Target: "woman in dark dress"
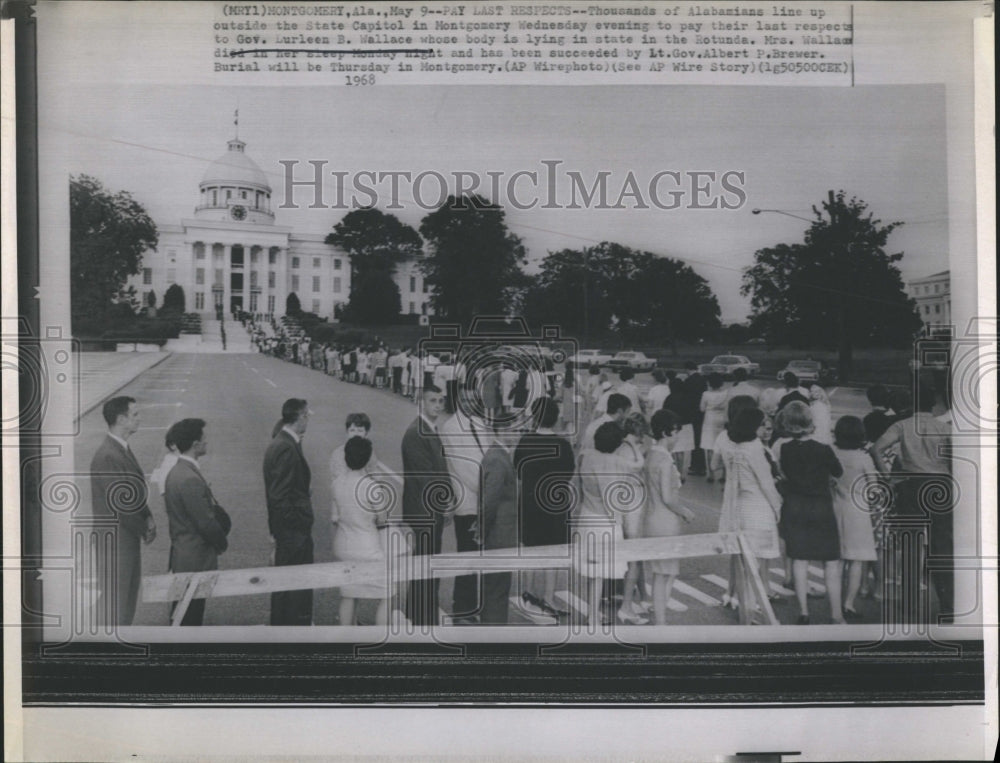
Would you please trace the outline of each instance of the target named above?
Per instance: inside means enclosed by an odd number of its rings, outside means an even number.
[[[527,379],[528,375],[526,370],[520,370],[517,380],[510,394],[511,408],[518,411],[522,410],[526,406],[529,392]]]
[[[786,547],[786,554],[792,561],[794,587],[800,610],[799,624],[809,624],[808,599],[808,566],[810,560],[823,561],[828,598],[834,623],[844,623],[841,607],[840,546],[838,526],[833,507],[831,480],[842,475],[843,469],[832,448],[811,438],[813,422],[809,406],[794,400],[782,410],[783,429],[792,439],[780,445],[779,464],[784,479],[783,498],[779,528]]]
[[[672,412],[680,425],[680,430],[672,447],[672,452],[683,483],[688,473],[689,459],[695,445],[694,425],[693,424],[700,400],[692,400],[689,388],[685,384],[683,380],[676,378],[669,380],[670,394],[663,403],[662,409]]]
[[[529,556],[533,547],[552,545],[566,545],[569,541],[568,523],[574,504],[574,486],[575,457],[570,441],[552,431],[559,417],[559,405],[551,398],[539,398],[532,404],[532,422],[536,430],[523,435],[514,451],[514,466],[520,482],[521,544]],[[553,605],[558,575],[558,570],[539,570],[530,572],[522,588],[522,600],[549,615],[562,613]]]

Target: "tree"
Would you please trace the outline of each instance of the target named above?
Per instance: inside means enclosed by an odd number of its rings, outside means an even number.
[[[437,315],[466,327],[478,315],[501,315],[508,314],[512,295],[523,284],[521,267],[526,261],[525,250],[519,238],[507,230],[504,208],[488,202],[478,195],[464,195],[460,197],[449,196],[445,205],[423,217],[419,231],[431,249],[419,264],[430,288],[430,302]]]
[[[904,253],[886,254],[885,247],[890,234],[903,223],[884,224],[868,210],[868,205],[855,197],[847,199],[844,191],[830,192],[827,200],[813,210],[815,217],[801,244],[781,244],[755,252],[755,264],[744,271],[741,293],[751,297],[753,327],[774,342],[786,341],[798,346],[816,345],[838,348],[838,375],[843,384],[852,376],[852,357],[854,345],[883,346],[907,346],[922,325],[913,300],[906,295],[897,263]]]
[[[126,191],[111,193],[97,180],[87,175],[70,178],[70,251],[71,313],[74,319],[103,320],[114,302],[134,302],[134,290],[125,287],[128,277],[139,273],[144,251],[157,249],[158,235],[156,226],[143,207]]]
[[[689,266],[679,261],[665,257],[656,257],[643,252],[644,266],[637,271],[638,277],[634,287],[632,300],[624,303],[621,309],[630,308],[626,314],[634,331],[642,338],[667,340],[674,349],[677,340],[694,341],[713,335],[720,327],[720,309],[717,300],[708,283]]]
[[[344,320],[366,326],[384,324],[394,321],[401,313],[401,297],[399,288],[391,274],[385,271],[367,271],[352,277],[350,300],[344,312]]]
[[[156,308],[156,295],[154,290],[150,290],[147,295],[146,300],[146,306],[151,309]]]
[[[612,328],[627,340],[667,340],[672,344],[679,339],[694,340],[710,335],[720,325],[718,303],[707,282],[682,262],[609,242],[581,250],[563,250],[549,254],[543,262],[541,271],[525,300],[527,316],[532,323],[558,322],[567,334],[603,332]]]
[[[302,312],[301,303],[295,292],[290,292],[286,298],[285,313],[286,315],[293,316],[300,314]]]
[[[349,254],[351,270],[351,290],[346,314],[350,320],[365,325],[390,323],[399,315],[401,304],[399,290],[393,278],[398,264],[419,257],[422,251],[422,241],[417,232],[394,216],[373,208],[365,208],[349,212],[326,238],[326,243],[339,247]]]
[[[184,314],[186,301],[183,289],[179,284],[174,283],[168,287],[164,295],[163,302],[161,308],[161,313],[167,313]]]

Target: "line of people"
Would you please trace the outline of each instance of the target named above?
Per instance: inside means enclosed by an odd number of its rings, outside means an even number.
[[[563,571],[547,566],[516,577],[507,572],[459,575],[448,611],[454,623],[507,624],[512,589],[521,614],[536,622],[554,622],[570,613],[555,591],[577,590],[592,622],[613,618],[624,624],[667,623],[667,603],[681,567],[675,559],[617,565],[593,551],[613,539],[679,535],[696,516],[680,497],[693,447],[693,409],[687,381],[656,371],[654,387],[641,397],[626,370],[615,387],[592,368],[578,385],[571,370],[564,376],[562,406],[544,385],[520,417],[496,416],[482,387],[453,385],[450,406],[445,391],[429,381],[421,385],[418,413],[400,442],[403,473],[395,476],[375,455],[368,415],[354,412],[346,420],[346,442],[330,456],[334,558],[345,561],[385,559],[389,526],[406,527],[412,554],[440,554],[445,531],[454,532],[457,551],[519,547],[522,556],[546,546],[573,546],[572,561]],[[892,475],[897,486],[896,514],[918,514],[929,475],[949,475],[946,449],[951,423],[934,408],[942,396],[926,382],[918,387],[916,415],[893,411],[884,387],[868,390],[873,409],[867,417],[840,416],[828,444],[829,419],[815,413],[824,400],[789,377],[783,391],[760,390],[739,377],[728,389],[710,376],[699,401],[708,482],[722,484],[719,532],[744,532],[767,580],[767,567],[784,556],[787,585],[794,588],[801,623],[810,623],[808,562],[823,562],[832,621],[856,617],[855,599],[873,591],[868,575],[898,577],[880,558],[882,512],[872,499],[879,474]],[[204,420],[186,418],[170,427],[164,440],[169,453],[153,476],[165,498],[171,541],[171,572],[216,570],[232,524],[197,467],[208,446]],[[313,563],[311,471],[300,446],[312,413],[305,399],[287,399],[262,464],[274,565]],[[145,499],[145,482],[126,441],[139,427],[135,399],[119,396],[104,404],[109,436],[92,461],[95,506],[112,511],[110,475],[131,475],[139,498],[119,531],[118,623],[131,624],[138,592],[140,541],[151,542],[157,532]],[[395,607],[416,624],[436,624],[442,611],[437,579],[411,581],[404,593],[376,583],[343,588],[338,621],[353,624],[358,599],[378,599],[375,622],[383,623]],[[273,593],[269,622],[275,625],[312,624],[312,590]],[[932,514],[931,553],[951,553],[951,512],[937,511]],[[943,570],[933,576],[941,613],[949,617],[953,608],[952,576]],[[736,607],[740,566],[734,562],[724,604]],[[196,599],[183,624],[202,623],[205,602]],[[612,604],[620,585],[621,605]]]

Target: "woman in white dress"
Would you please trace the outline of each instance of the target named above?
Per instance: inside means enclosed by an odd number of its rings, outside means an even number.
[[[377,561],[386,559],[385,536],[378,531],[384,524],[391,506],[380,506],[380,498],[384,496],[376,480],[365,469],[372,455],[372,443],[364,437],[353,437],[345,444],[344,453],[347,471],[335,480],[333,487],[336,510],[333,520],[337,526],[333,541],[333,555],[337,561]],[[355,599],[379,599],[374,624],[382,625],[387,623],[388,589],[387,581],[383,581],[341,586],[340,593],[339,621],[341,625],[353,625],[355,621]]]
[[[831,407],[826,392],[817,384],[813,384],[809,390],[810,401],[809,405],[815,428],[812,439],[832,446],[833,440]]]
[[[712,447],[724,428],[726,420],[726,410],[729,398],[728,390],[722,390],[723,380],[721,374],[713,373],[707,377],[708,388],[702,395],[700,401],[700,410],[704,415],[701,432],[701,440],[703,447],[707,445],[705,456],[706,462],[709,466],[707,473],[707,482],[714,483],[714,473],[711,467],[712,457]]]
[[[780,557],[778,525],[782,503],[759,431],[767,419],[759,408],[746,408],[738,411],[729,429],[729,435],[733,445],[724,455],[727,478],[723,499],[719,532],[742,532],[760,566],[760,576],[767,586],[769,561]],[[741,567],[737,567],[736,574],[741,575]]]
[[[631,463],[616,454],[624,439],[623,429],[616,422],[606,422],[597,429],[594,437],[595,449],[584,449],[579,470],[581,496],[575,511],[573,525],[573,564],[580,581],[580,590],[586,592],[589,624],[594,628],[601,623],[601,596],[604,580],[611,577],[622,578],[626,573],[628,564],[615,558],[613,543],[623,539],[623,515],[638,510],[645,499],[643,486],[631,470]]]
[[[736,395],[728,400],[726,415],[726,425],[713,443],[712,456],[708,463],[709,475],[719,475],[720,482],[725,483],[725,462],[735,444],[730,437],[729,431],[739,411],[757,407],[752,397],[748,395]],[[736,594],[736,572],[738,564],[736,558],[732,557],[730,561],[729,584],[728,590],[723,596],[723,606],[735,609],[738,605],[738,598]],[[730,532],[736,527],[736,518],[729,515],[729,511],[734,508],[723,502],[719,522],[719,532]],[[765,416],[764,426],[770,426],[770,420]]]
[[[622,423],[625,438],[616,452],[627,464],[630,472],[638,481],[644,479],[643,470],[646,450],[645,439],[650,433],[649,425],[641,413],[632,411]],[[617,616],[619,622],[630,624],[644,624],[648,621],[645,616],[636,611],[634,603],[637,595],[642,600],[642,587],[640,579],[642,568],[640,562],[629,562],[624,581],[623,600]],[[645,504],[623,515],[622,520],[624,539],[641,538]],[[648,494],[648,488],[643,484],[643,488]]]
[[[866,434],[862,420],[854,416],[843,416],[838,419],[835,429],[835,442],[834,453],[843,467],[843,474],[835,480],[833,487],[833,499],[834,511],[837,518],[841,551],[841,558],[847,569],[847,583],[843,607],[844,616],[852,618],[859,616],[855,606],[855,599],[861,589],[862,575],[867,563],[878,561],[872,522],[874,512],[871,502],[872,489],[877,479],[877,470],[871,455],[865,450]]]
[[[648,452],[645,464],[645,481],[647,489],[647,498],[642,527],[641,537],[667,537],[682,534],[683,523],[690,523],[694,516],[692,511],[678,502],[681,480],[670,449],[680,429],[677,419],[671,411],[659,410],[653,414],[651,421],[652,435],[655,442]],[[644,563],[645,572],[653,580],[653,609],[655,624],[666,625],[666,606],[680,568],[678,559],[651,560]]]

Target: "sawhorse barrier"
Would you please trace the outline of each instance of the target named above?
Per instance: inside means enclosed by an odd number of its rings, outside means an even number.
[[[426,578],[450,578],[475,572],[488,573],[551,569],[572,569],[572,555],[583,551],[579,544],[532,547],[530,557],[519,548],[511,548],[420,556],[407,553],[392,554],[385,560],[358,562],[337,562],[277,567],[273,566],[189,573],[177,573],[145,577],[141,596],[146,603],[176,603],[170,625],[179,626],[192,599],[250,595],[296,590],[338,588],[347,585],[390,582],[396,584]],[[744,536],[738,533],[717,533],[614,541],[611,545],[611,555],[616,562],[680,559],[711,556],[734,555],[740,560],[740,622],[747,625],[754,621],[755,611],[765,624],[779,625],[770,604],[757,560]]]

